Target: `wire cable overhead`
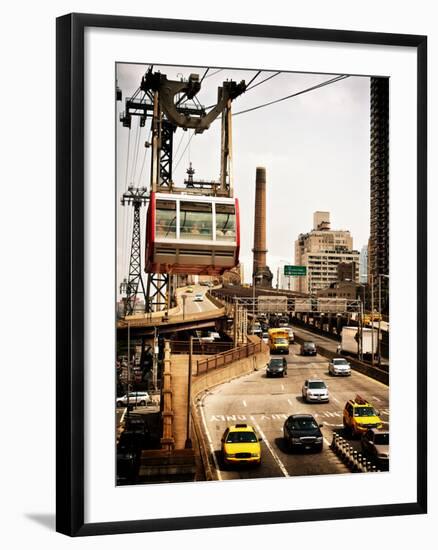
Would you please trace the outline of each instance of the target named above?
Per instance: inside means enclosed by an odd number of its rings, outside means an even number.
[[[234,113],[233,112],[233,116],[235,116],[253,111],[272,105],[303,94],[323,87],[334,83],[349,77],[349,75],[338,75],[338,76],[327,81],[322,82],[318,84],[300,91],[278,99],[247,109]]]

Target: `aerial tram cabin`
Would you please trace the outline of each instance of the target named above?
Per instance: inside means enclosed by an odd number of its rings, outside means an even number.
[[[151,192],[146,225],[146,255],[145,270],[149,272],[179,274],[220,275],[225,271],[238,265],[240,240],[239,227],[239,213],[238,200],[233,198]]]

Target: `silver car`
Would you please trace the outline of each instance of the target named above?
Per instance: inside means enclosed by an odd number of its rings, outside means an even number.
[[[329,365],[329,374],[333,375],[346,376],[351,375],[351,366],[346,359],[342,358],[333,358]]]
[[[121,397],[118,397],[116,401],[116,406],[120,408],[125,407],[129,405],[138,406],[143,406],[147,405],[147,404],[150,399],[148,392],[138,391],[140,392],[131,392]]]
[[[302,397],[305,402],[329,402],[329,395],[328,388],[326,384],[323,380],[317,379],[309,379],[304,382],[302,389]]]

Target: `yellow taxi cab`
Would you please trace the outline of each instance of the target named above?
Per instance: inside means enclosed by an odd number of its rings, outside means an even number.
[[[358,394],[354,399],[350,399],[345,405],[343,413],[343,420],[344,428],[352,434],[352,435],[359,436],[366,432],[369,428],[382,428],[382,422],[372,404]]]
[[[252,426],[245,424],[236,424],[226,428],[221,440],[221,448],[223,460],[225,465],[240,464],[250,464],[259,465],[261,462],[261,447],[260,443],[261,439],[257,437],[255,430]]]
[[[194,291],[192,287],[187,287],[185,292],[188,293],[193,293]]]

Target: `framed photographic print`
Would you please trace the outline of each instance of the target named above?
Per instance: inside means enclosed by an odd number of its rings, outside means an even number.
[[[423,36],[70,13],[57,19],[57,530],[71,536],[202,528],[427,513],[426,407],[426,93],[427,39]]]

